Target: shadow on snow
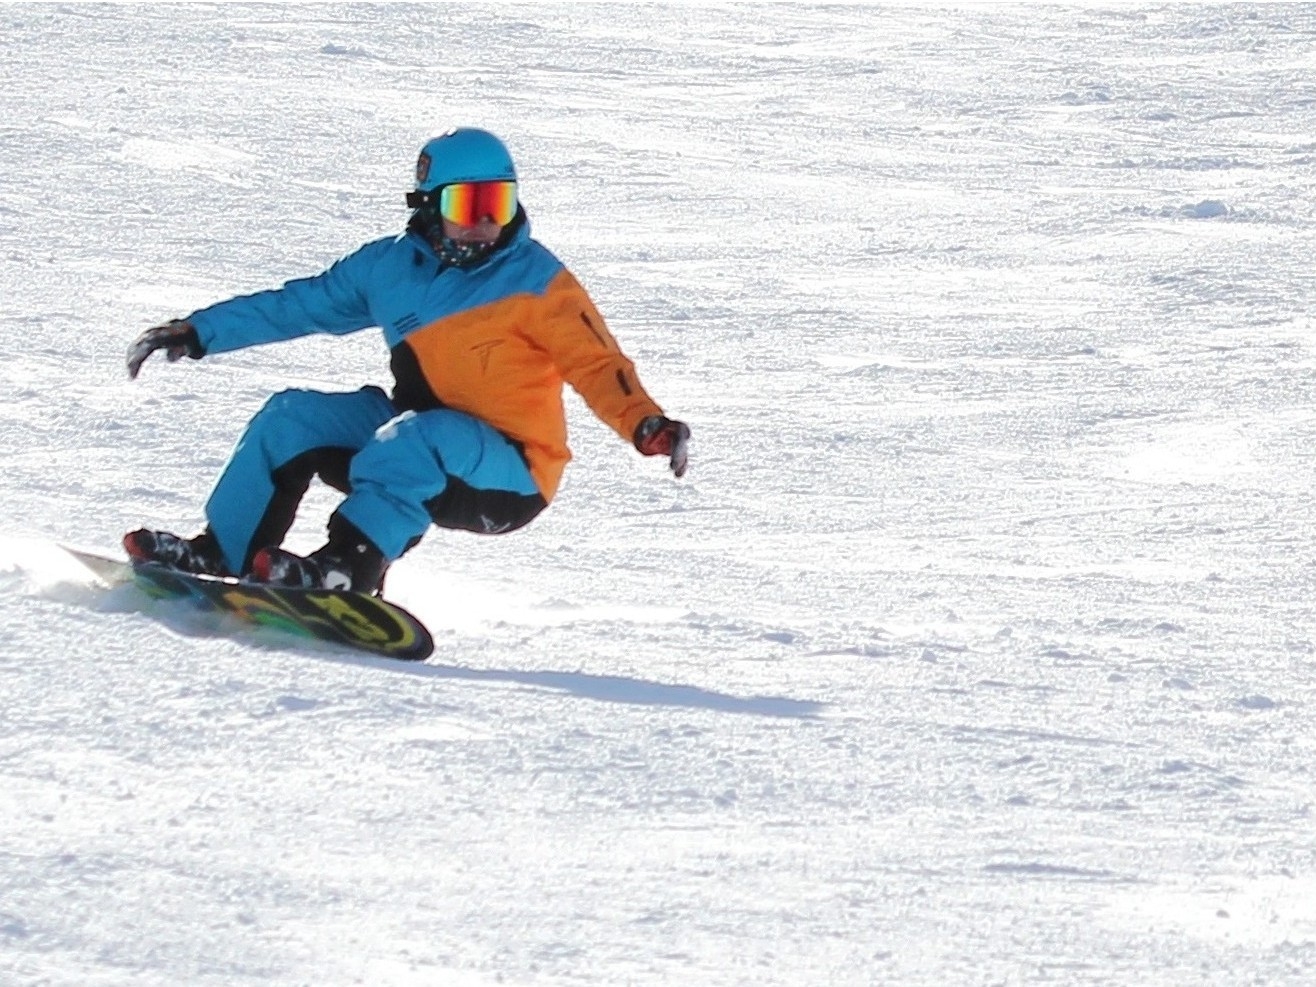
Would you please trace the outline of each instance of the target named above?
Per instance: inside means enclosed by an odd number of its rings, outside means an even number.
[[[815,718],[821,714],[825,704],[812,701],[766,696],[740,697],[692,686],[667,684],[618,676],[606,676],[580,672],[527,671],[492,669],[481,670],[441,665],[426,664],[415,666],[414,671],[451,679],[511,682],[569,693],[582,698],[644,706],[667,706],[776,717]]]
[[[640,706],[669,707],[782,718],[813,719],[822,716],[826,703],[773,696],[742,697],[692,686],[589,673],[506,669],[477,669],[426,662],[410,662],[360,653],[347,647],[296,636],[268,628],[258,628],[231,618],[182,606],[176,601],[151,600],[134,587],[119,587],[99,597],[94,606],[104,611],[145,613],[174,632],[187,637],[232,639],[257,647],[310,653],[318,657],[410,675],[457,680],[512,683],[569,694],[584,699]],[[66,596],[65,602],[81,602]]]

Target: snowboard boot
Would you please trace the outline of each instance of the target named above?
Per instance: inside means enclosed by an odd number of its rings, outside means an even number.
[[[139,529],[125,534],[122,545],[133,563],[156,563],[184,573],[213,576],[232,576],[225,566],[218,545],[208,530],[192,538],[185,538],[166,531]]]
[[[335,516],[329,525],[329,540],[326,545],[304,558],[277,546],[260,549],[252,559],[250,578],[257,582],[282,587],[312,589],[347,590],[373,595],[381,594],[384,574],[388,564],[382,553],[362,533],[349,523]]]

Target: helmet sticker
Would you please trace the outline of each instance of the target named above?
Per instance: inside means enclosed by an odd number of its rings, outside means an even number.
[[[431,164],[431,157],[426,151],[422,151],[419,156],[416,167],[416,181],[418,185],[423,185],[427,180],[429,175]]]

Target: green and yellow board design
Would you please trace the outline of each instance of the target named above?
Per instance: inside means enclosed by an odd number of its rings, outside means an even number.
[[[133,566],[133,580],[150,595],[160,598],[192,600],[199,607],[235,617],[249,624],[343,645],[400,660],[423,660],[433,652],[433,638],[419,620],[402,608],[376,597],[347,591],[290,589],[182,573],[151,563]]]

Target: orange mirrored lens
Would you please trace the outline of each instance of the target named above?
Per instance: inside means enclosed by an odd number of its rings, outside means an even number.
[[[443,186],[440,196],[440,213],[445,219],[463,226],[474,226],[488,219],[501,226],[509,224],[516,213],[516,182],[499,181],[463,183]]]

